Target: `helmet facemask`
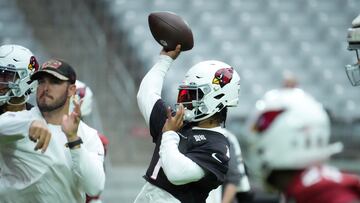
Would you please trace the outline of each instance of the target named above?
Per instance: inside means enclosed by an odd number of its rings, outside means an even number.
[[[178,88],[179,92],[178,96],[177,105],[183,104],[185,108],[185,113],[184,120],[188,122],[198,122],[209,118],[219,112],[226,107],[236,106],[239,98],[240,78],[236,71],[229,65],[220,61],[210,60],[198,63],[188,70],[182,83]]]
[[[360,15],[354,19],[352,23],[352,27],[348,29],[347,38],[348,45],[347,49],[350,51],[355,51],[356,53],[357,59],[357,63],[353,64],[354,65],[346,65],[345,68],[346,73],[349,79],[349,80],[353,86],[359,86],[360,84],[360,63],[358,51],[360,48]]]
[[[17,69],[6,67],[0,67],[0,105],[2,105],[6,103],[14,105],[18,104],[19,105],[25,103],[28,99],[29,95],[36,87],[36,82],[34,82],[30,83],[28,72],[25,68],[17,68]],[[11,103],[10,100],[14,97],[24,97],[24,98],[23,102],[19,103]]]
[[[360,84],[360,61],[358,51],[356,48],[355,50],[358,62],[354,64],[349,64],[345,66],[345,70],[349,80],[353,86],[359,86]]]
[[[38,69],[39,65],[36,59],[33,55],[32,52],[24,47],[17,45],[4,45],[0,47],[0,106],[6,104],[18,105],[23,104],[27,101],[29,96],[35,89],[38,83],[30,80],[31,74]],[[24,98],[14,103],[10,101],[13,97]]]
[[[12,87],[14,87],[15,86],[16,74],[15,70],[4,67],[0,67],[0,105],[2,105],[4,104],[9,100],[11,92]]]
[[[186,110],[185,111],[185,116],[184,120],[191,120],[191,118],[199,119],[206,115],[208,111],[208,110],[203,100],[204,96],[210,92],[210,87],[207,85],[196,86],[196,85],[188,86],[179,86],[179,92],[177,101],[177,105],[182,104],[183,104]]]

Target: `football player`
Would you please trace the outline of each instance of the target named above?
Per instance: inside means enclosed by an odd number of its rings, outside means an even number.
[[[89,86],[83,82],[77,79],[75,83],[76,87],[76,92],[72,99],[72,100],[76,98],[77,96],[78,101],[81,101],[80,112],[81,110],[81,118],[83,121],[84,117],[91,116],[93,107],[93,92]],[[108,138],[103,134],[99,132],[98,131],[98,135],[104,147],[104,151],[105,155],[107,154],[109,142]],[[72,112],[74,105],[72,101],[69,108],[69,112]]]
[[[81,101],[81,117],[85,117],[88,116],[92,113],[93,103],[93,93],[90,87],[83,82],[79,80],[76,80],[75,84],[76,86],[76,93],[72,99],[72,100],[75,99],[76,96],[78,100]],[[70,110],[71,112],[74,107],[74,106],[71,102],[70,106]]]
[[[359,52],[358,54],[360,47],[360,16],[359,14],[352,22],[352,28],[349,28],[348,31],[347,39],[348,43],[348,50],[353,51],[355,51],[357,59],[356,63],[351,65],[346,65],[345,67],[347,75],[349,79],[349,80],[353,86],[357,86],[360,85],[360,61]]]
[[[22,46],[13,44],[9,44],[0,46],[0,115],[8,111],[19,111],[32,108],[31,104],[27,103],[30,94],[34,92],[36,86],[36,82],[32,82],[29,77],[40,67],[35,57],[32,52],[28,49]],[[5,163],[2,162],[3,158],[0,152],[0,171],[5,167]]]
[[[277,89],[270,91],[260,100],[256,104],[256,110],[250,122],[253,133],[248,137],[249,141],[248,159],[245,160],[251,171],[260,176],[264,182],[273,188],[283,193],[287,202],[305,203],[314,202],[339,203],[350,203],[359,202],[360,198],[360,186],[359,177],[354,175],[341,172],[336,168],[325,164],[326,160],[332,155],[338,153],[342,150],[342,143],[337,143],[329,144],[330,132],[330,123],[329,118],[322,105],[310,96],[300,89],[294,88],[292,89]]]
[[[25,109],[29,109],[32,107],[28,102],[29,96],[36,88],[37,81],[31,81],[30,77],[39,67],[38,63],[32,52],[28,49],[22,46],[18,45],[8,44],[10,45],[2,45],[0,48],[0,114],[1,114],[7,111],[20,111]]]
[[[93,92],[89,86],[83,82],[77,79],[75,83],[76,87],[76,92],[72,99],[75,99],[75,96],[77,100],[81,101],[80,112],[81,110],[81,118],[83,121],[84,117],[86,117],[91,115],[93,107]],[[99,136],[104,148],[104,155],[106,156],[108,149],[109,141],[107,137],[103,134],[99,132],[98,131],[98,136]],[[101,203],[100,195],[94,196],[92,196],[86,195],[86,203]],[[74,107],[73,102],[70,103],[70,108],[69,112],[73,112],[72,111]],[[104,166],[105,168],[105,164],[104,162]]]
[[[204,61],[197,64],[188,70],[182,83],[179,87],[177,102],[177,110],[174,116],[161,97],[163,82],[166,74],[174,61],[180,53],[180,44],[175,50],[167,52],[163,50],[160,55],[159,59],[142,80],[137,96],[139,108],[149,126],[155,147],[150,164],[144,177],[147,181],[134,202],[139,203],[149,202],[164,203],[182,202],[191,203],[203,203],[211,190],[216,188],[223,183],[228,169],[229,153],[229,142],[223,134],[221,125],[226,119],[227,107],[237,106],[240,86],[240,77],[232,67],[225,63],[218,61]]]

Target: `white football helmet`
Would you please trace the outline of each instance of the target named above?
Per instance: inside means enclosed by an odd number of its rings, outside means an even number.
[[[239,97],[240,83],[240,78],[237,72],[229,65],[220,61],[212,60],[201,62],[195,65],[188,70],[182,83],[179,87],[179,92],[177,102],[177,104],[182,103],[186,109],[185,112],[185,120],[191,122],[197,122],[208,118],[220,111],[225,107],[230,107],[237,106]]]
[[[83,100],[81,106],[80,111],[81,109],[81,116],[87,116],[91,114],[93,106],[93,93],[91,89],[84,83],[78,80],[77,79],[75,83],[76,87],[76,92],[75,97],[77,97],[78,101]],[[70,103],[70,111],[68,112],[72,112],[73,108],[74,108],[72,99]],[[71,98],[74,99],[74,97]]]
[[[257,177],[266,179],[272,170],[303,169],[313,164],[320,163],[326,160],[332,155],[341,151],[342,147],[342,143],[329,144],[330,132],[330,122],[327,114],[322,105],[309,95],[300,89],[295,88],[293,89],[278,89],[267,92],[263,98],[256,103],[256,108],[255,113],[250,120],[251,132],[248,138],[248,165]]]
[[[349,28],[348,31],[347,39],[348,43],[348,50],[357,52],[356,53],[357,58],[357,62],[354,64],[349,64],[345,66],[345,69],[350,82],[354,86],[359,86],[360,84],[360,59],[358,51],[360,48],[360,15],[353,20],[352,24],[352,28]]]
[[[25,102],[27,101],[28,95],[32,93],[36,88],[37,81],[32,82],[29,77],[39,68],[39,64],[33,54],[30,50],[24,47],[17,45],[4,45],[0,47],[0,105],[10,102],[8,101],[13,97],[18,97],[25,96]]]

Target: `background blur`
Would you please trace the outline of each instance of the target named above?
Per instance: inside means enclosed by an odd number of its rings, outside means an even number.
[[[150,160],[153,147],[148,131],[138,110],[135,96],[141,79],[157,58],[161,48],[152,37],[147,24],[147,18],[150,11],[174,11],[187,20],[193,31],[195,42],[193,50],[182,53],[175,63],[168,75],[164,91],[165,97],[169,103],[174,103],[177,95],[177,85],[188,68],[199,61],[207,59],[218,59],[231,64],[242,76],[240,106],[231,114],[227,125],[238,136],[240,143],[245,135],[246,121],[256,100],[263,95],[265,91],[282,86],[284,75],[292,74],[297,78],[299,86],[310,93],[325,105],[331,117],[333,125],[332,139],[344,141],[345,152],[335,157],[333,163],[344,169],[359,172],[360,126],[360,89],[351,86],[344,71],[344,64],[355,63],[355,55],[347,51],[346,34],[353,18],[359,14],[360,0],[354,0],[173,0],[0,0],[0,44],[13,43],[23,45],[31,50],[38,56],[40,63],[51,57],[61,58],[70,63],[77,70],[80,80],[90,86],[94,93],[96,102],[91,116],[86,118],[87,122],[110,138],[110,151],[106,161],[107,183],[103,198],[104,202],[132,202],[144,183],[142,177]]]

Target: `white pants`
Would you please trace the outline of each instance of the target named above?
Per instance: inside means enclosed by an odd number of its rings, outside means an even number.
[[[181,203],[181,202],[166,191],[153,185],[148,182],[146,182],[146,183],[143,187],[138,195],[135,200],[134,203]]]

